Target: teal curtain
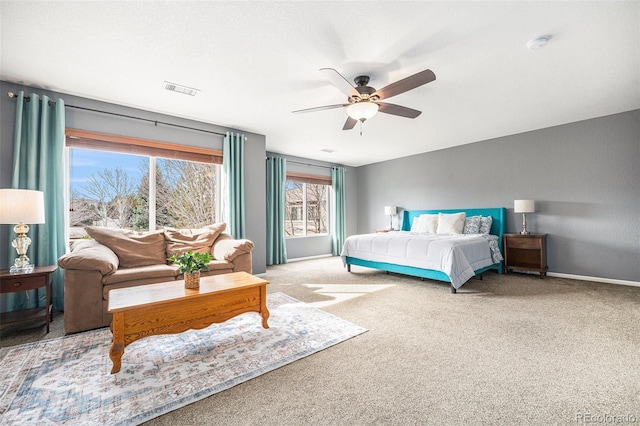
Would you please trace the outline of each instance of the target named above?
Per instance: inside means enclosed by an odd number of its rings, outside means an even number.
[[[332,254],[335,256],[340,255],[346,236],[346,215],[345,174],[345,169],[341,167],[332,167],[331,170],[332,185],[334,200],[333,205],[335,222],[332,245]]]
[[[58,258],[64,254],[66,249],[65,220],[64,156],[65,134],[65,109],[63,100],[59,99],[52,103],[47,96],[32,94],[27,98],[22,90],[17,95],[14,134],[14,149],[12,179],[12,188],[38,190],[44,192],[45,210],[45,224],[32,225],[28,234],[32,241],[27,254],[34,265],[56,265]],[[6,296],[13,296],[5,301],[7,310],[23,309],[46,305],[45,288],[26,293],[14,293]],[[62,271],[58,269],[53,275],[53,309],[64,310],[64,288]],[[16,254],[12,247],[9,264],[13,264]]]
[[[267,215],[267,265],[282,264],[287,263],[287,259],[284,226],[285,222],[286,192],[285,186],[286,180],[286,159],[279,157],[267,157],[266,162],[266,193]]]
[[[223,191],[223,211],[224,219],[228,226],[227,230],[234,238],[239,239],[246,238],[245,219],[245,202],[244,179],[244,135],[227,132],[224,139],[223,150],[223,173],[225,182]]]

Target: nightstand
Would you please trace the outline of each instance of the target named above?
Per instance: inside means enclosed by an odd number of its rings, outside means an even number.
[[[4,313],[0,313],[0,324],[5,324],[30,320],[35,319],[45,319],[46,323],[46,333],[49,333],[52,316],[52,274],[57,268],[56,264],[49,266],[39,266],[34,268],[32,272],[28,273],[10,273],[8,269],[0,271],[0,292],[1,294],[27,291],[45,287],[46,291],[46,307],[40,307],[8,312]]]
[[[548,269],[546,255],[546,238],[547,234],[531,234],[527,235],[517,234],[504,234],[503,239],[505,270],[505,274],[511,271],[516,270],[538,272],[540,273],[540,278],[543,279]]]

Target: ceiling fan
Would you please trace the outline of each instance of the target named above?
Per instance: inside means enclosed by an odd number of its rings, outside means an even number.
[[[402,106],[379,101],[401,94],[435,80],[436,76],[430,69],[425,70],[388,85],[378,91],[368,85],[370,78],[364,75],[358,76],[354,79],[355,86],[336,70],[332,68],[323,68],[319,70],[328,76],[334,85],[347,94],[348,103],[323,106],[293,111],[293,113],[304,113],[345,107],[348,117],[342,130],[351,130],[358,121],[362,122],[374,116],[378,112],[414,119],[420,115],[421,111]]]

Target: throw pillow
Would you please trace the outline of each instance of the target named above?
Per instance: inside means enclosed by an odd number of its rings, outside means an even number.
[[[413,220],[411,227],[410,232],[419,232],[418,230],[420,226],[420,217],[418,216],[419,217],[414,217]]]
[[[92,226],[84,228],[90,237],[111,249],[118,256],[120,267],[135,267],[159,264],[166,264],[165,249],[165,241],[162,231],[151,232],[147,233],[138,233],[134,231],[103,227]]]
[[[174,255],[178,255],[188,251],[203,253],[211,253],[211,248],[215,240],[226,228],[226,224],[222,223],[208,226],[202,229],[164,229],[164,236],[166,243],[166,258],[170,257]]]
[[[423,214],[415,219],[419,219],[418,225],[415,230],[412,228],[412,232],[423,233],[435,233],[437,227],[438,215],[434,214]]]
[[[466,218],[462,233],[465,234],[478,234],[481,222],[481,216],[472,216]]]
[[[462,212],[460,213],[448,214],[438,213],[438,219],[437,234],[460,234],[462,233],[466,216],[466,213]]]
[[[482,217],[480,226],[479,231],[480,234],[489,234],[492,226],[492,220],[493,220],[491,216],[487,217]]]

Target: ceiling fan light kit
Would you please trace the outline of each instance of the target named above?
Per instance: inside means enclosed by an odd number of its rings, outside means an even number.
[[[369,101],[361,101],[359,102],[353,103],[346,107],[346,111],[348,116],[356,120],[363,122],[368,119],[374,116],[378,111],[379,107],[376,103]]]
[[[337,83],[333,82],[338,88],[347,94],[347,103],[322,106],[293,111],[295,113],[311,112],[339,108],[345,108],[348,116],[342,130],[350,130],[360,121],[361,123],[375,115],[378,111],[384,113],[412,119],[420,115],[421,111],[380,101],[406,92],[435,80],[436,76],[430,69],[425,70],[388,85],[379,90],[369,86],[369,76],[361,75],[354,79],[356,86],[352,85],[349,81],[336,70],[332,68],[321,68],[320,72],[327,72],[336,79]]]

